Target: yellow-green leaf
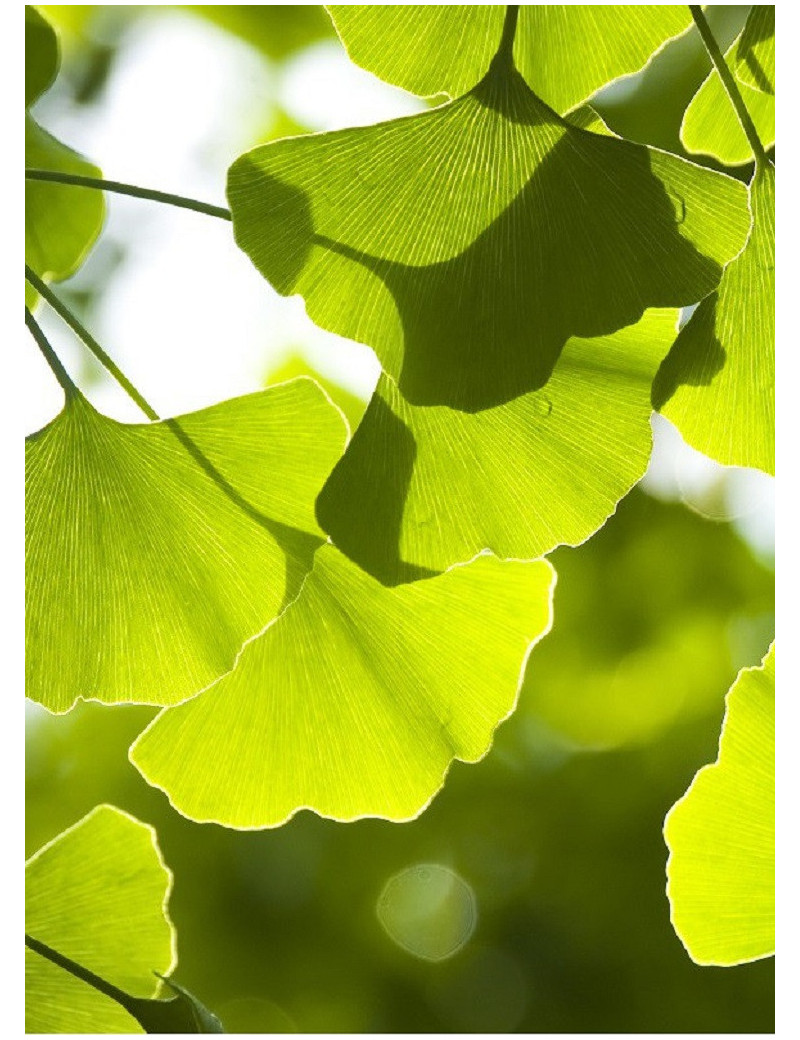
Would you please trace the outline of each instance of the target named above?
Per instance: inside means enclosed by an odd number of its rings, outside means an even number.
[[[667,873],[672,922],[691,958],[702,965],[734,965],[774,954],[774,830],[775,656],[774,643],[759,668],[743,669],[726,698],[726,711],[716,763],[699,770],[685,796],[670,809],[663,830],[670,852]]]
[[[53,183],[27,181],[25,199],[25,262],[45,280],[63,280],[73,274],[83,261],[100,231],[104,219],[105,205],[102,193]],[[56,76],[60,61],[57,36],[52,27],[35,8],[26,5],[25,30],[26,98],[25,167],[87,176],[100,177],[100,171],[85,159],[43,130],[27,110],[52,83]],[[26,303],[30,308],[37,302],[38,295],[26,282]]]
[[[775,94],[775,5],[754,5],[737,45],[734,71],[740,82],[768,94]]]
[[[304,378],[162,423],[123,425],[99,414],[80,396],[72,396],[61,415],[26,442],[27,694],[53,711],[66,712],[78,698],[172,705],[196,693],[230,669],[244,641],[262,629],[296,592],[323,537],[313,514],[314,498],[346,441],[346,428],[340,413],[313,381]]]
[[[561,114],[583,102],[607,82],[640,69],[668,39],[684,31],[692,22],[687,8],[679,5],[522,5],[514,45],[514,60],[531,88]],[[465,93],[483,78],[500,43],[507,5],[327,5],[334,24],[352,60],[387,81],[424,96],[444,93],[453,98]]]
[[[26,864],[25,932],[128,993],[142,997],[153,997],[159,985],[154,973],[169,974],[177,963],[176,937],[166,909],[173,877],[161,858],[153,829],[114,807],[103,804],[37,852]],[[29,949],[25,949],[26,1033],[140,1033],[145,1031],[118,1003]]]
[[[488,751],[495,727],[513,711],[529,651],[549,628],[553,570],[546,561],[503,563],[487,555],[432,579],[386,590],[329,545],[320,550],[299,597],[260,637],[246,645],[236,670],[194,701],[162,712],[132,746],[131,760],[150,783],[166,791],[173,805],[189,818],[245,829],[278,826],[303,807],[342,821],[373,815],[403,821],[418,815],[436,793],[452,760],[476,761]]]
[[[740,91],[764,147],[769,148],[775,141],[774,55],[774,7],[754,5],[741,35],[725,54],[725,60],[733,69],[739,81]],[[713,67],[687,109],[681,129],[681,141],[689,152],[712,155],[726,165],[744,164],[753,160],[752,150],[717,71]]]
[[[775,460],[775,169],[769,164],[757,170],[750,191],[752,226],[746,247],[726,268],[718,289],[703,301],[681,332],[659,372],[653,388],[654,405],[679,428],[685,439],[694,447],[726,465],[750,466],[774,474]]]

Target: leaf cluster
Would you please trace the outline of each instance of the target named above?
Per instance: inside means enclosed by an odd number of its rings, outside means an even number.
[[[579,545],[601,527],[648,466],[653,407],[673,421],[690,443],[721,463],[774,471],[774,166],[765,150],[774,143],[774,8],[755,7],[725,60],[700,9],[674,6],[331,6],[330,17],[352,60],[389,82],[444,101],[418,115],[366,127],[289,138],[258,147],[235,160],[228,174],[229,212],[162,193],[126,190],[231,219],[234,240],[278,294],[300,295],[317,325],[372,347],[383,369],[377,388],[352,438],[345,417],[318,383],[303,377],[192,414],[162,420],[49,287],[75,272],[99,232],[104,211],[99,170],[42,130],[28,111],[57,75],[59,56],[56,34],[36,8],[26,8],[26,321],[66,394],[63,412],[26,441],[27,693],[51,712],[68,712],[79,700],[156,705],[162,710],[130,748],[132,763],[185,817],[246,830],[278,826],[303,808],[337,819],[414,819],[438,792],[453,760],[475,762],[487,753],[496,727],[514,710],[532,649],[552,627],[555,572],[544,556],[560,545]],[[118,812],[105,806],[31,861],[33,985],[46,1028],[68,1007],[114,1031],[125,1013],[150,1030],[149,1011],[98,1002],[80,969],[147,1001],[129,949],[124,965],[94,957],[108,937],[81,930],[124,866],[80,851],[99,867],[88,876],[67,855],[100,826],[122,826]],[[682,144],[732,167],[753,158],[751,183],[617,135],[585,103],[604,84],[640,70],[661,47],[689,29],[694,17],[714,67],[683,116]],[[40,297],[60,313],[145,412],[148,422],[128,426],[99,415],[68,375],[31,314]],[[703,930],[725,913],[693,896],[681,849],[698,856],[696,833],[676,808],[670,818],[672,919],[694,957],[724,956],[726,963],[770,953],[765,895],[756,942],[734,936],[723,955],[688,940],[699,900]],[[720,770],[735,791],[748,753],[764,761],[769,720],[763,712],[753,724],[726,722],[725,746],[743,731],[747,754],[720,754]],[[80,921],[36,902],[38,872],[55,862],[55,875],[40,885],[81,910],[71,884],[90,886]],[[164,958],[165,917],[160,910],[142,931],[148,972],[172,970]],[[173,1004],[202,1032],[210,1021],[177,986]],[[134,887],[149,876],[148,914],[159,873],[130,851]],[[769,843],[765,833],[754,861],[747,843],[736,845],[763,878]],[[771,778],[763,767],[752,811],[763,818]],[[714,885],[735,917],[742,893]],[[127,899],[107,912],[122,928],[130,909]],[[143,826],[128,819],[123,828],[140,841]],[[747,694],[741,679],[728,709]],[[679,309],[695,308],[679,331]]]

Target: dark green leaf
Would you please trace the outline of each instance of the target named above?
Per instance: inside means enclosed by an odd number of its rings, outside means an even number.
[[[572,127],[536,98],[516,71],[496,62],[484,80],[465,97],[423,114],[374,126],[286,140],[258,148],[237,160],[230,171],[228,190],[237,241],[266,278],[285,296],[300,292],[315,323],[372,347],[411,405],[445,405],[475,412],[544,386],[567,339],[601,337],[639,320],[645,308],[693,304],[717,287],[722,267],[743,245],[749,224],[745,192],[741,184],[662,152]]]
[[[393,584],[442,570],[487,548],[502,558],[531,559],[548,552],[561,543],[576,544],[588,538],[607,518],[619,500],[644,473],[651,450],[651,384],[658,367],[675,338],[677,311],[649,311],[638,324],[597,340],[570,339],[545,388],[471,415],[444,407],[416,407],[405,402],[391,379],[383,375],[363,421],[318,498],[318,519],[340,549],[384,583]]]

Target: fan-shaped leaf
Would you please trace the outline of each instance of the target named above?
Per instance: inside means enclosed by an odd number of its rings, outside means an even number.
[[[78,698],[172,705],[192,695],[230,669],[243,642],[266,625],[296,591],[322,538],[313,515],[314,496],[343,447],[347,431],[340,413],[312,380],[301,379],[166,422],[125,426],[98,414],[82,397],[72,397],[55,421],[27,440],[26,449],[27,629],[28,695],[54,711],[67,711]]]
[[[139,997],[153,997],[159,984],[154,972],[169,973],[176,964],[175,933],[166,911],[172,878],[160,855],[153,829],[111,806],[100,806],[35,854],[26,865],[26,932],[126,992]],[[26,949],[26,1033],[67,1033],[143,1032],[138,1023],[116,1002],[30,949]]]
[[[699,771],[684,797],[672,809],[665,820],[664,833],[670,852],[667,871],[672,923],[693,960],[701,964],[732,965],[774,954],[774,729],[775,685],[773,645],[759,668],[743,669],[726,698],[727,706],[717,761]]]
[[[28,265],[43,278],[57,280],[69,277],[79,267],[100,231],[104,219],[105,207],[102,193],[51,183],[27,181],[26,185],[25,208],[25,258]],[[25,161],[26,168],[39,168],[58,172],[100,177],[100,171],[86,160],[43,130],[26,111],[50,85],[56,76],[59,64],[58,41],[54,30],[35,8],[26,5],[25,29],[26,97]],[[26,282],[26,303],[32,307],[39,296]]]
[[[514,60],[531,88],[556,110],[564,113],[581,103],[607,82],[640,69],[660,46],[692,24],[688,10],[678,5],[522,5],[514,45]],[[468,91],[483,78],[500,42],[507,10],[506,5],[327,5],[334,24],[352,60],[382,78],[417,94],[428,96],[443,93],[456,97]]]
[[[241,828],[276,827],[302,807],[344,821],[369,815],[404,821],[417,815],[440,787],[451,760],[476,761],[487,752],[495,726],[513,710],[529,649],[549,628],[553,569],[544,561],[503,563],[486,555],[433,579],[388,590],[365,574],[329,545],[320,550],[299,597],[260,637],[246,646],[236,670],[195,701],[161,713],[130,749],[132,761],[149,782],[165,790],[177,810],[194,819]]]
[[[742,33],[726,53],[725,60],[733,69],[739,81],[740,91],[764,147],[770,147],[775,141],[774,57],[774,7],[754,5]],[[687,108],[681,129],[681,140],[688,151],[713,156],[729,166],[753,161],[752,151],[717,71],[713,68]]]
[[[72,275],[82,263],[100,231],[104,219],[105,207],[102,193],[54,183],[28,180],[26,184],[25,205],[25,262],[45,280],[62,280]],[[85,176],[100,177],[100,170],[42,129],[30,115],[26,112],[25,135],[25,167]],[[26,282],[26,302],[29,306],[38,299],[38,294]]]
[[[383,375],[363,421],[320,495],[316,514],[339,548],[381,581],[392,584],[446,568],[487,548],[499,557],[528,559],[543,555],[559,543],[578,544],[599,527],[645,470],[651,449],[651,385],[658,366],[675,338],[676,311],[650,311],[638,324],[598,340],[570,339],[546,387],[474,415],[442,407],[414,407],[405,402],[391,379]]]
[[[716,287],[723,264],[743,246],[749,222],[742,185],[665,153],[570,126],[535,97],[515,70],[499,60],[472,93],[432,111],[379,125],[275,142],[244,155],[231,167],[228,190],[237,242],[281,294],[303,294],[309,314],[322,327],[371,345],[409,404],[450,406],[472,411],[496,405],[544,385],[567,339],[601,337],[639,320],[645,309],[694,303]]]
[[[654,405],[678,427],[686,440],[694,447],[725,464],[755,467],[774,474],[775,455],[774,390],[775,353],[774,274],[774,247],[775,170],[770,164],[757,170],[750,191],[752,227],[746,247],[726,268],[717,291],[704,300],[684,327],[659,372],[653,388]]]

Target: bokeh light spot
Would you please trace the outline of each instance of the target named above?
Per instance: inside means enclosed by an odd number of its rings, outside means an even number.
[[[399,946],[414,956],[431,961],[441,961],[451,957],[464,947],[474,932],[477,919],[477,902],[472,888],[457,874],[448,867],[434,863],[411,866],[392,876],[385,885],[378,899],[376,908],[378,919],[389,937]]]

